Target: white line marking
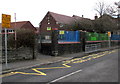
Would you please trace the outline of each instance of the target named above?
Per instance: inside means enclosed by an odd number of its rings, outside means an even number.
[[[67,75],[61,77],[52,81],[49,83],[48,84],[58,81],[67,77],[79,72],[83,70],[79,70],[74,72],[73,72]]]

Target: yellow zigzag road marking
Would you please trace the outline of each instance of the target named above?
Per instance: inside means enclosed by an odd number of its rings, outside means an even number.
[[[90,57],[97,58],[94,56],[98,56],[100,54],[105,54],[103,55],[108,54],[109,51],[104,51],[106,52],[97,53],[99,54],[94,54],[86,56],[80,58],[76,58],[71,60],[65,61],[62,62],[66,64],[77,62],[75,61],[79,61],[81,60],[83,61],[79,62],[81,63],[92,59],[90,58],[87,59],[89,60],[83,60],[84,59],[88,57]],[[99,57],[101,57],[100,55]]]
[[[73,63],[81,63],[94,59],[104,56],[106,54],[102,54],[102,55],[93,56],[89,58],[76,61],[72,62]]]
[[[72,67],[65,64],[61,64],[65,66],[65,68],[67,68]]]
[[[61,64],[66,67],[55,67],[43,68],[35,68],[31,70],[34,70],[36,72],[41,72],[37,70],[40,69],[38,70],[45,69],[53,69],[64,68],[68,68],[72,66],[70,66],[65,64]],[[46,75],[46,74],[42,72],[41,71],[42,75]]]
[[[42,70],[43,69],[53,69],[64,68],[68,68],[72,66],[70,66],[65,64],[61,64],[66,67],[54,67],[42,68],[33,68],[37,70],[38,69]]]
[[[31,70],[33,70],[38,73],[31,73],[19,72],[11,72],[6,74],[0,75],[0,77],[4,77],[13,75],[18,74],[31,75],[46,75],[46,74],[37,70],[33,69]]]
[[[86,56],[79,58],[77,58],[70,60],[62,62],[67,64],[72,63],[76,63],[76,61],[80,61],[80,63],[87,61],[87,60],[82,60],[88,57],[91,57],[99,55],[97,54],[93,54],[91,55]],[[87,59],[90,60],[92,59],[90,58]]]
[[[80,63],[85,62],[89,60],[95,59],[103,56],[107,54],[110,54],[117,51],[115,50],[111,51],[112,52],[108,51],[107,51],[96,54],[89,55],[84,57],[72,59],[72,60],[62,62],[65,64],[61,64],[65,67],[56,67],[42,68],[33,68],[32,70],[38,73],[33,73],[19,72],[11,72],[6,74],[0,75],[0,77],[4,77],[13,75],[18,74],[31,75],[46,75],[46,74],[38,70],[50,69],[54,69],[63,68],[68,68],[72,67],[66,64],[73,63]],[[100,54],[102,55],[99,55]],[[88,57],[90,58],[87,58]],[[86,58],[88,59],[85,59]]]
[[[0,77],[4,77],[9,76],[16,74],[17,73],[14,73],[10,72],[12,73],[8,73],[6,74],[0,75]]]
[[[14,73],[18,74],[31,75],[46,75],[46,74],[42,72],[35,69],[31,69],[33,70],[38,73],[32,73],[20,72],[11,72]]]
[[[1,77],[12,76],[10,75],[18,74],[31,75],[46,75],[46,74],[38,70],[47,69],[51,69],[64,68],[68,68],[72,66],[70,66],[65,64],[61,64],[65,67],[55,67],[43,68],[33,68],[32,70],[38,73],[32,73],[20,72],[11,72],[7,74],[1,75],[0,76]]]
[[[67,64],[72,63],[81,63],[94,59],[101,57],[107,54],[110,54],[116,51],[114,49],[113,51],[109,52],[111,51],[100,52],[102,53],[94,54],[90,55],[79,58],[72,59],[72,60],[65,61],[63,62]],[[87,58],[88,57],[90,58]]]
[[[72,66],[69,66],[65,64],[61,64],[64,65],[65,67],[34,68],[32,70],[33,70],[38,73],[24,73],[24,72],[14,72],[14,73],[19,73],[19,74],[26,74],[26,75],[47,75],[44,73],[40,71],[38,71],[42,69],[57,69],[57,68],[67,68]],[[38,69],[40,69],[38,70]]]

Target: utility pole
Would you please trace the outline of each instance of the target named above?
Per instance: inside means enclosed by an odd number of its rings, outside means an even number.
[[[15,32],[15,49],[17,49],[17,44],[16,43],[17,39],[16,30],[16,13],[14,13],[15,20],[15,24],[14,28]]]

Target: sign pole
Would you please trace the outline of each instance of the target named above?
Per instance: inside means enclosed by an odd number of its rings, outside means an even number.
[[[109,49],[111,46],[111,41],[110,40],[111,36],[111,32],[108,32],[108,36],[109,44]]]
[[[6,67],[8,67],[8,63],[7,50],[7,28],[10,28],[11,19],[11,15],[3,14],[2,15],[2,28],[4,28],[5,32],[5,61]]]
[[[110,37],[108,37],[109,39],[109,49],[111,46]]]
[[[7,57],[7,28],[5,28],[5,56],[6,64],[6,68],[8,65],[8,63],[7,60],[8,62]]]

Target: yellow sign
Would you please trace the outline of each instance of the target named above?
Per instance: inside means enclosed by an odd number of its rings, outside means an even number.
[[[59,34],[64,34],[64,31],[60,31]]]
[[[108,32],[108,36],[111,37],[111,32]]]
[[[2,28],[10,28],[11,19],[11,15],[2,14]]]
[[[47,27],[47,30],[51,30],[51,27]]]

